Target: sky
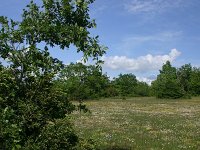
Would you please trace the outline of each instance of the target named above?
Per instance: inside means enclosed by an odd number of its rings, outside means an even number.
[[[108,50],[105,56],[101,57],[105,62],[103,66],[103,71],[112,78],[117,76],[121,73],[132,73],[136,75],[138,79],[149,83],[156,78],[157,75],[163,64],[168,60],[176,67],[179,67],[185,64],[191,63],[193,66],[200,67],[200,51],[199,47],[200,39],[200,0],[96,0],[90,7],[90,12],[91,18],[96,20],[97,28],[90,31],[92,36],[100,35],[100,44],[107,46]],[[22,10],[30,0],[8,0],[4,1],[2,0],[0,6],[0,16],[3,15],[16,20],[20,20]],[[81,60],[82,54],[77,54],[74,46],[66,50],[59,50],[56,46],[51,52],[53,56],[62,60],[65,64]],[[41,3],[41,0],[34,0],[38,3]]]

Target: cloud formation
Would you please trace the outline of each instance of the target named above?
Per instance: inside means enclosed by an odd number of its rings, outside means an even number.
[[[104,67],[109,68],[107,69],[117,70],[134,71],[138,72],[151,71],[157,70],[161,68],[163,64],[167,61],[173,62],[181,53],[181,52],[176,49],[172,49],[169,54],[163,55],[156,55],[154,56],[150,54],[144,55],[146,56],[141,56],[137,58],[129,58],[125,56],[112,56],[108,57],[104,56],[102,59],[104,62]]]
[[[154,13],[163,12],[169,10],[171,8],[175,8],[180,7],[184,4],[184,0],[133,0],[129,3],[125,4],[125,9],[132,13]]]

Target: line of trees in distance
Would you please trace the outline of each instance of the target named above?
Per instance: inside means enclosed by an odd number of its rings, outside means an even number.
[[[137,80],[135,75],[130,73],[131,74],[120,74],[115,78],[111,80],[106,74],[103,74],[101,68],[97,67],[93,65],[85,65],[81,63],[72,63],[65,66],[59,74],[57,79],[55,81],[55,85],[61,87],[65,93],[67,93],[69,99],[74,100],[80,100],[93,99],[105,97],[120,97],[120,98],[140,96],[140,97],[155,96],[158,98],[184,98],[182,97],[188,98],[192,96],[200,95],[200,68],[193,67],[189,64],[184,65],[179,68],[174,68],[168,60],[162,67],[160,73],[155,81],[153,81],[151,85]]]

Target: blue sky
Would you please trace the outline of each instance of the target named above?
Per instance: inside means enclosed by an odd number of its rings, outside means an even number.
[[[96,29],[91,30],[91,35],[99,35],[101,43],[109,48],[106,55],[102,59],[106,61],[102,68],[108,75],[112,77],[116,76],[120,73],[133,73],[141,80],[149,82],[158,74],[158,71],[166,60],[170,60],[174,66],[179,67],[187,63],[190,63],[194,66],[200,66],[200,58],[199,60],[200,52],[199,46],[200,40],[200,0],[96,0],[95,3],[90,6],[90,10],[91,18],[96,19],[97,27]],[[0,15],[5,15],[11,18],[19,20],[23,9],[29,1],[27,0],[7,0],[1,2],[0,9]],[[52,54],[65,62],[65,63],[74,62],[81,59],[81,54],[77,54],[73,48],[63,51],[56,48],[52,50]],[[38,4],[40,0],[35,0]]]

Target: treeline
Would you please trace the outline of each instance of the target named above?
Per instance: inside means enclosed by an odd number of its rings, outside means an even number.
[[[150,92],[150,88],[147,83],[138,81],[135,75],[133,74],[121,74],[117,77],[111,80],[109,78],[107,75],[102,73],[101,68],[91,65],[87,66],[81,63],[72,63],[69,65],[65,66],[65,67],[60,73],[55,81],[56,86],[58,86],[62,88],[65,93],[67,93],[69,99],[73,100],[77,100],[92,99],[104,97],[117,97],[138,96],[149,96]]]
[[[55,81],[55,85],[62,88],[63,92],[67,93],[67,97],[72,100],[80,100],[93,99],[105,97],[117,97],[122,98],[140,96],[140,97],[149,96],[155,96],[159,98],[179,98],[183,97],[188,98],[192,96],[200,95],[200,69],[187,64],[179,68],[172,67],[172,66],[168,60],[163,66],[156,80],[152,82],[152,85],[148,85],[147,83],[143,82],[137,80],[135,74],[119,74],[119,76],[111,80],[106,74],[103,74],[101,68],[90,65],[87,66],[81,63],[72,63],[65,66],[59,74]]]

